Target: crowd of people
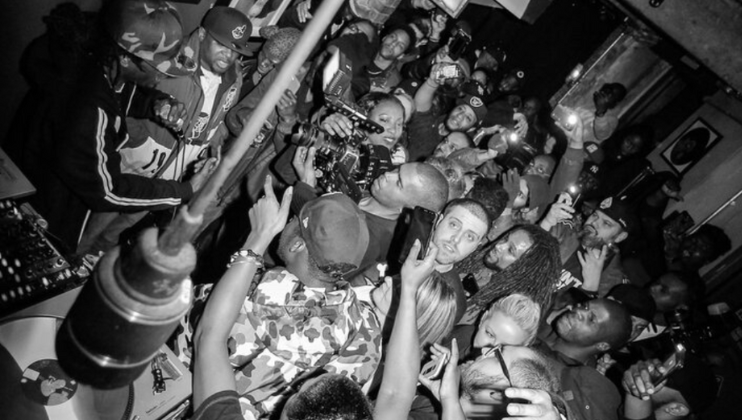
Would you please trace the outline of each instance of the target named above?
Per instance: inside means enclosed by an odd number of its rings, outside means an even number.
[[[513,417],[535,419],[682,419],[700,412],[713,402],[715,383],[700,353],[685,354],[685,367],[657,383],[669,351],[661,343],[680,340],[672,321],[694,311],[704,292],[698,269],[732,249],[722,229],[708,224],[686,236],[681,224],[662,220],[669,200],[682,200],[679,179],[671,173],[654,173],[645,157],[654,144],[649,126],[621,126],[616,109],[628,92],[619,82],[599,86],[588,109],[562,109],[566,118],[553,120],[545,99],[521,94],[529,71],[510,62],[505,48],[486,34],[471,34],[465,21],[456,21],[429,0],[391,2],[351,0],[345,4],[285,92],[220,193],[218,207],[197,240],[200,254],[229,262],[226,269],[201,271],[193,305],[168,344],[193,372],[193,419],[461,419]],[[75,255],[101,255],[152,224],[164,223],[197,193],[242,132],[321,1],[295,0],[276,26],[259,28],[262,42],[255,43],[252,20],[272,3],[259,1],[245,12],[226,6],[211,7],[193,33],[184,33],[178,9],[160,0],[112,0],[93,18],[66,4],[58,7],[47,20],[49,31],[29,67],[64,51],[39,77],[21,114],[35,116],[22,130],[25,143],[8,148],[39,190],[31,203],[49,222],[49,231]],[[351,67],[350,82],[339,99],[376,125],[374,130],[328,105],[321,83],[325,62],[341,54]],[[377,158],[381,169],[367,180],[365,167],[351,174],[328,173],[324,164],[351,150],[362,155],[358,166]],[[426,235],[415,236],[419,214],[432,214]],[[325,140],[295,141],[310,126]],[[361,195],[344,194],[337,182],[359,189]]]

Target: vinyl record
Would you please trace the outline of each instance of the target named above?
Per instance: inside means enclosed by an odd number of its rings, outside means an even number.
[[[0,324],[0,412],[3,418],[9,420],[120,420],[124,415],[130,396],[129,387],[108,391],[96,390],[79,383],[63,371],[58,363],[54,348],[54,340],[57,331],[62,322],[61,318],[39,316],[16,319]]]

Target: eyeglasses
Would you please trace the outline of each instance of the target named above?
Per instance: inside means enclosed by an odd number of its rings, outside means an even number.
[[[497,345],[494,347],[489,348],[483,352],[483,357],[493,357],[497,358],[504,376],[507,379],[509,387],[513,387],[508,368],[507,367],[502,354],[502,345]]]

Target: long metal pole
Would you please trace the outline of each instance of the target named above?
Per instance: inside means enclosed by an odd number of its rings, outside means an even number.
[[[742,194],[742,190],[740,190],[732,197],[728,200],[715,211],[701,222],[690,229],[685,233],[688,235],[695,233],[700,227],[710,222],[714,218],[722,211],[730,205],[739,198]]]
[[[204,212],[214,199],[230,173],[234,169],[259,133],[265,120],[269,117],[292,78],[309,56],[336,14],[343,4],[343,0],[324,0],[304,31],[296,45],[280,69],[276,79],[258,105],[233,146],[204,186],[191,201],[187,209],[188,217],[191,221],[200,221],[194,226],[179,215],[170,225],[158,240],[159,249],[164,253],[171,255],[177,253],[184,243],[190,241],[198,228]]]

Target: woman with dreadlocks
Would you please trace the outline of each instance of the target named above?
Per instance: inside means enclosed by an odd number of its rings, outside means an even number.
[[[529,297],[541,306],[543,313],[549,310],[554,287],[558,280],[561,266],[558,241],[537,225],[519,225],[507,232],[497,241],[472,254],[458,265],[459,273],[473,273],[480,289],[468,299],[467,311],[460,323],[473,323],[481,311],[485,310],[495,299],[515,293],[520,293]]]

